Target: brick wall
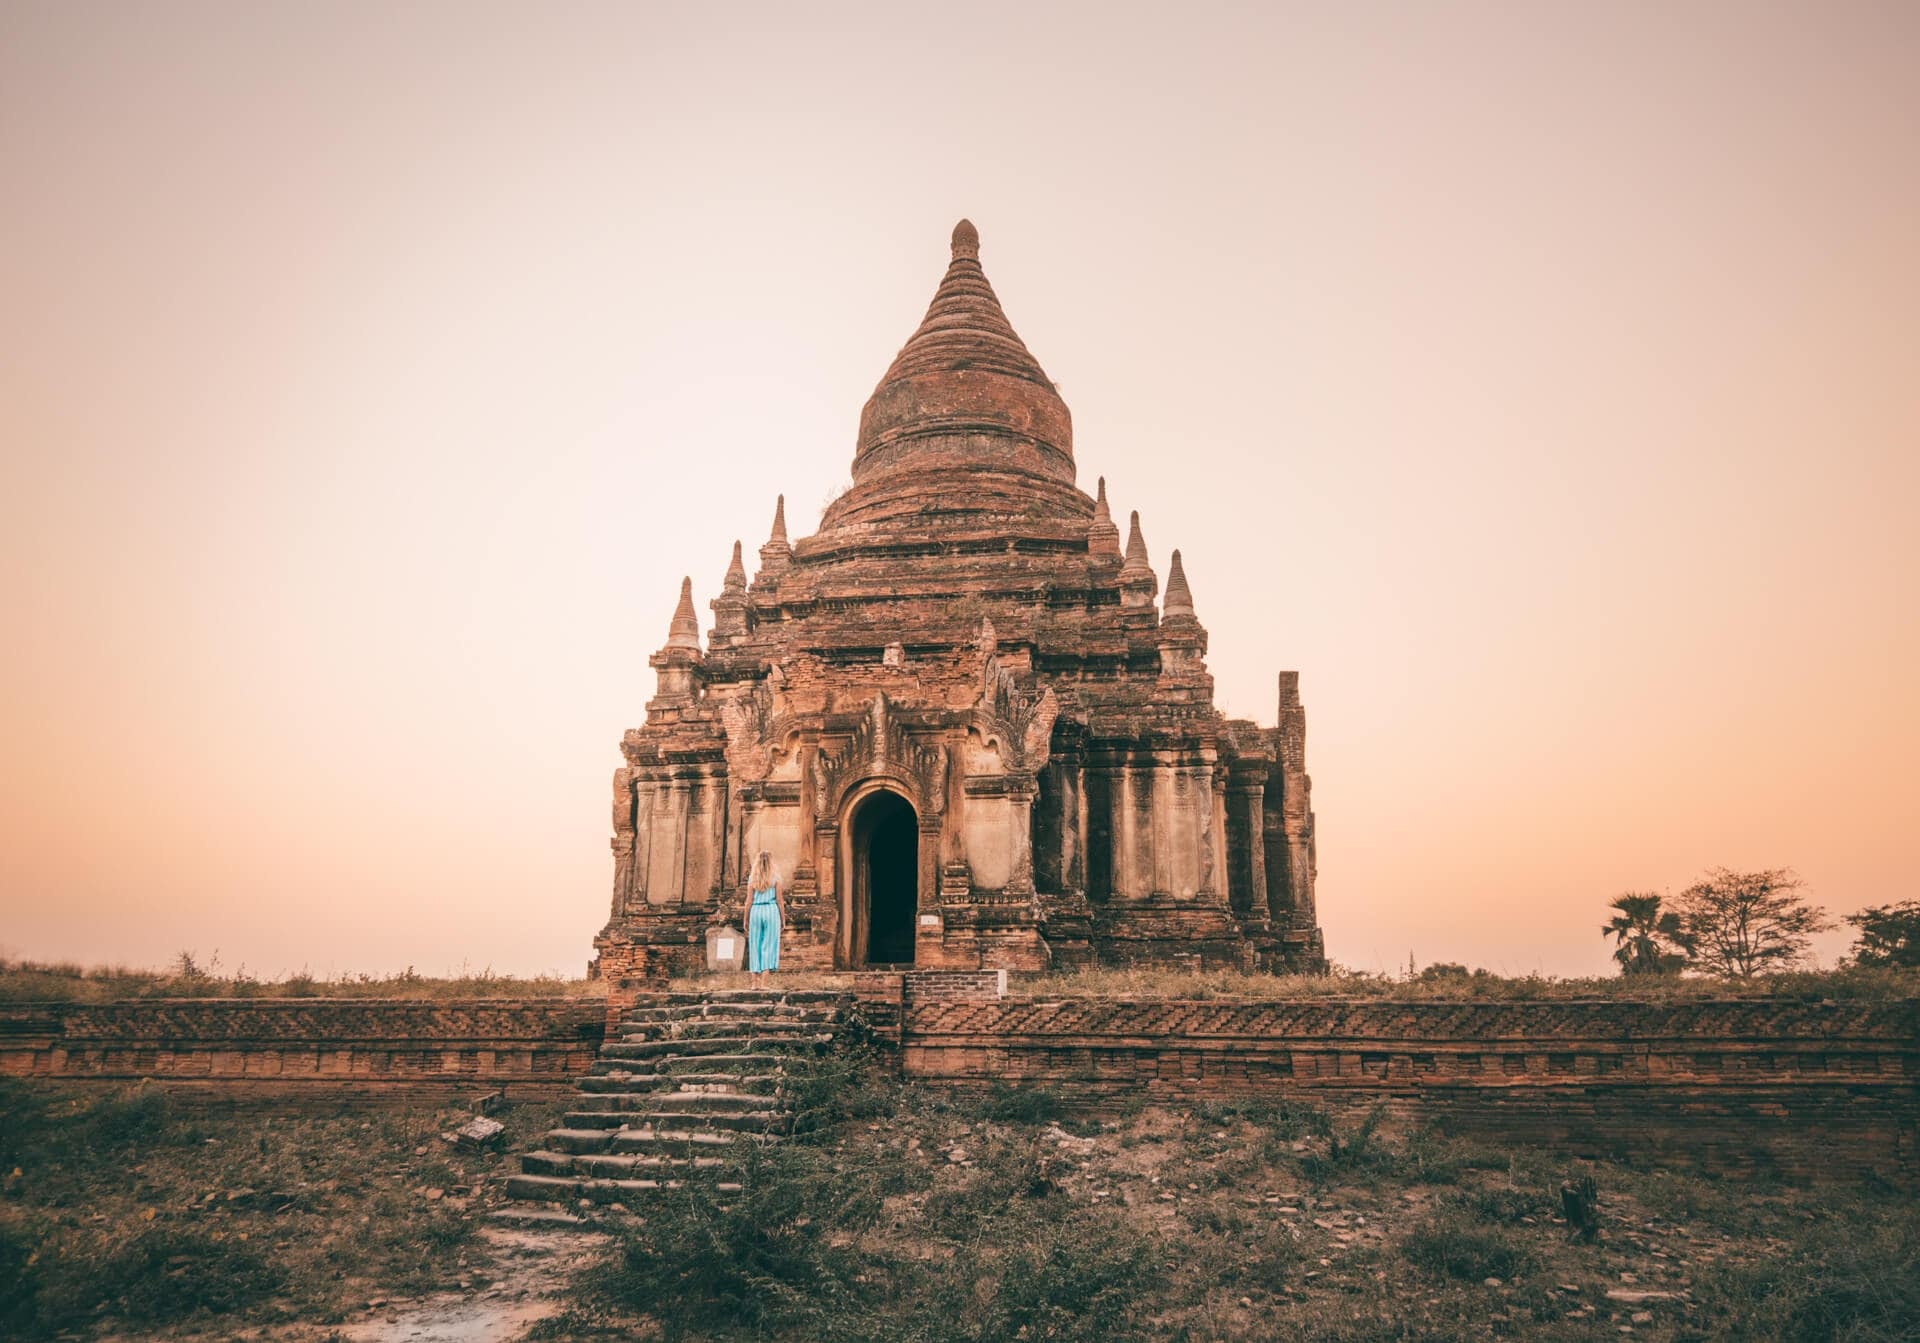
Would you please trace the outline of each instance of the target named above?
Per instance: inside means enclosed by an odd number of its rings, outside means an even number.
[[[1761,1000],[1661,1004],[1626,1002],[1455,1003],[1022,1000],[943,1001],[909,997],[902,1010],[902,1070],[910,1077],[980,1085],[998,1081],[1051,1087],[1085,1096],[1166,1100],[1259,1095],[1290,1096],[1351,1114],[1382,1105],[1404,1122],[1447,1122],[1486,1141],[1545,1142],[1575,1153],[1704,1164],[1723,1169],[1771,1168],[1790,1175],[1873,1172],[1902,1179],[1920,1174],[1920,1004]]]
[[[501,1089],[525,1098],[563,1094],[595,1058],[604,1032],[604,1007],[596,1000],[476,1000],[456,1003],[361,999],[194,999],[133,1001],[107,1004],[24,1004],[0,1006],[0,1074],[66,1082],[117,1083],[148,1078],[211,1095],[245,1100],[275,1096],[367,1100],[414,1098]]]

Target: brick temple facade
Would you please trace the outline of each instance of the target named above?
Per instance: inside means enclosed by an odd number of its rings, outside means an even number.
[[[626,732],[612,790],[614,876],[611,918],[595,941],[603,976],[691,973],[703,966],[707,928],[736,920],[752,855],[769,849],[789,885],[782,968],[973,967],[1021,969],[1135,961],[1288,971],[1325,965],[1314,900],[1314,833],[1296,672],[1280,673],[1277,727],[1226,719],[1214,706],[1204,630],[1175,549],[1162,591],[1135,512],[1123,546],[1101,482],[1092,498],[1077,486],[1069,409],[1008,321],[980,265],[975,227],[962,220],[932,304],[862,410],[850,488],[826,509],[816,534],[791,542],[781,502],[750,581],[736,541],[703,646],[689,580],[683,582],[643,727]]]

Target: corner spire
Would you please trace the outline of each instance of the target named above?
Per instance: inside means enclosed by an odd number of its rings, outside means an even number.
[[[734,540],[730,563],[724,576],[721,593],[709,603],[715,614],[715,622],[709,640],[709,653],[716,653],[741,642],[750,631],[747,579],[743,564],[741,541]]]
[[[1196,619],[1191,593],[1183,566],[1181,552],[1176,548],[1172,553],[1162,607],[1163,623],[1179,619],[1192,620]]]
[[[1136,510],[1131,513],[1129,534],[1124,560],[1118,576],[1121,589],[1123,608],[1151,611],[1158,584],[1149,560],[1140,524],[1140,515]]]
[[[696,652],[700,650],[699,628],[693,602],[690,577],[683,577],[678,603],[671,622],[669,635],[665,648],[670,649],[686,649]]]
[[[1130,572],[1150,572],[1150,563],[1142,532],[1139,512],[1135,510],[1130,513],[1130,528],[1124,554],[1125,560],[1123,574]]]
[[[792,551],[788,538],[784,513],[784,494],[777,496],[776,509],[769,538],[759,549],[761,576],[776,577],[790,566]]]
[[[1098,480],[1094,517],[1087,530],[1089,558],[1107,560],[1118,559],[1121,555],[1118,529],[1112,520],[1103,477]]]

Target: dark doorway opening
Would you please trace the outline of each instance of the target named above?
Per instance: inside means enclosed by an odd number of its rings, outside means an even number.
[[[856,817],[854,838],[858,907],[865,917],[865,963],[879,965],[912,964],[917,913],[918,839],[915,811],[905,799],[891,792],[878,792],[862,804]]]

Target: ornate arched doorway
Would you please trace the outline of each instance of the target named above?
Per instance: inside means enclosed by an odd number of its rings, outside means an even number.
[[[866,794],[856,802],[844,832],[847,836],[845,857],[851,919],[850,964],[856,966],[909,964],[913,962],[919,895],[919,837],[916,810],[902,794],[882,787]]]

